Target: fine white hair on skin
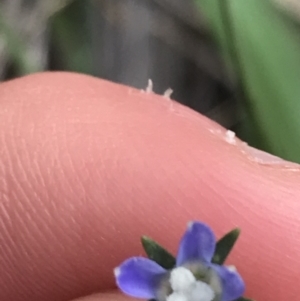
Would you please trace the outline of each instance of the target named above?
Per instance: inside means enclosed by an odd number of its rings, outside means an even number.
[[[233,144],[237,143],[236,142],[235,137],[235,133],[233,131],[229,130],[227,130],[225,135],[225,139],[228,143]]]
[[[148,79],[148,84],[145,91],[147,93],[152,93],[153,91],[153,83],[151,79]]]
[[[174,91],[170,88],[169,88],[164,92],[163,97],[170,99],[173,92]]]

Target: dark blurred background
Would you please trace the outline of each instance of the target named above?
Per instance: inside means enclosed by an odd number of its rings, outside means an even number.
[[[274,98],[270,91],[278,89],[278,83],[271,78],[277,73],[270,69],[270,77],[265,74],[262,82],[255,73],[262,74],[265,62],[272,66],[278,63],[278,58],[274,56],[270,62],[262,54],[267,53],[271,58],[275,43],[266,30],[280,31],[282,21],[282,27],[289,26],[288,34],[282,32],[282,37],[286,40],[291,31],[296,32],[298,14],[300,7],[298,0],[246,0],[84,0],[0,0],[0,77],[2,81],[30,73],[46,70],[66,70],[89,74],[139,88],[146,88],[148,79],[152,79],[155,93],[162,93],[168,88],[173,88],[172,98],[208,116],[226,127],[236,131],[238,135],[253,145],[295,161],[300,161],[300,143],[293,144],[298,134],[292,135],[288,141],[276,139],[276,133],[285,139],[284,131],[293,129],[293,126],[284,124],[282,128],[276,128],[279,117],[275,113],[277,107],[281,115],[285,112],[279,104],[291,102],[294,110],[298,110],[296,98],[292,97],[286,101],[287,94],[282,93],[279,101],[274,104]],[[283,50],[281,64],[286,66],[285,58],[290,56],[289,50]],[[293,67],[297,66],[299,55],[294,50]],[[295,79],[295,73],[290,72],[296,87],[300,81],[300,68],[299,79]],[[268,41],[270,36],[270,45],[265,45],[259,41]],[[293,87],[286,87],[295,95]],[[255,26],[259,26],[259,30],[266,33],[262,35]],[[261,95],[256,95],[256,91],[262,91]],[[288,114],[286,120],[293,120]],[[251,78],[258,79],[256,84]],[[265,27],[258,22],[265,22]],[[291,145],[294,149],[290,153]]]
[[[200,112],[207,114],[227,127],[232,127],[237,121],[233,103],[232,86],[208,28],[204,17],[198,9],[195,2],[187,0],[105,0],[84,1],[80,0],[54,0],[50,1],[28,0],[1,0],[1,24],[5,24],[10,46],[0,40],[0,75],[2,80],[45,69],[78,71],[139,88],[146,87],[148,79],[153,79],[155,93],[162,93],[170,86],[174,91],[172,97]]]

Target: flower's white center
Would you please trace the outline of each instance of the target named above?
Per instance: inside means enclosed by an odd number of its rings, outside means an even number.
[[[189,293],[189,301],[211,301],[214,299],[215,295],[215,294],[211,287],[206,283],[200,281],[196,281],[196,282],[193,286],[193,287]]]
[[[188,296],[185,295],[185,294],[173,292],[172,294],[167,297],[167,301],[188,301]]]
[[[191,271],[186,268],[182,267],[177,267],[179,268],[176,268],[171,271],[170,280],[169,279],[173,291],[175,291],[179,292],[189,290],[191,285],[196,282],[196,278],[194,276]]]
[[[169,280],[173,291],[174,292],[167,297],[166,301],[211,301],[215,298],[215,293],[209,285],[201,281],[197,281],[191,271],[186,268],[182,267],[178,267],[171,271],[170,280]]]

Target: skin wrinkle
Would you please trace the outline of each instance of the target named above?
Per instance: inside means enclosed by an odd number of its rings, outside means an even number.
[[[38,178],[40,179],[41,177],[35,177],[33,172],[32,174],[32,168],[31,168],[26,171],[24,167],[23,168],[22,160],[24,159],[20,159],[17,151],[15,151],[16,150],[18,149],[17,144],[18,146],[19,141],[21,141],[21,149],[23,150],[18,153],[25,157],[25,162],[29,162],[30,160],[30,156],[27,151],[28,148],[25,146],[24,139],[18,139],[18,141],[16,140],[12,140],[12,150],[14,150],[14,155],[12,160],[14,160],[18,162],[18,164],[16,168],[22,173],[24,179],[23,182],[19,182],[19,179],[13,179],[14,183],[14,185],[19,186],[19,191],[23,196],[26,202],[25,201],[24,205],[30,206],[31,202],[27,194],[26,190],[30,190],[33,195],[33,198],[38,196],[38,194],[35,189],[34,186],[39,186],[36,184]],[[31,208],[27,210],[20,209],[20,212],[26,212],[34,210],[34,207],[31,206]],[[30,186],[25,188],[24,187],[24,182],[25,183]],[[31,129],[30,127],[30,134],[32,134],[32,127]],[[20,206],[22,206],[22,202],[18,202]],[[17,134],[16,136],[22,136]],[[10,174],[15,174],[14,172]],[[31,135],[28,136],[31,137]]]
[[[297,290],[296,279],[300,269],[299,244],[289,233],[293,226],[299,223],[299,172],[290,173],[278,168],[264,167],[247,159],[238,148],[213,135],[208,129],[220,127],[200,115],[174,103],[174,112],[170,111],[165,99],[155,94],[146,96],[138,91],[129,95],[128,88],[85,76],[55,73],[30,76],[0,85],[0,106],[7,107],[6,111],[18,113],[18,102],[23,101],[22,119],[18,123],[18,134],[11,126],[18,117],[12,113],[4,114],[0,112],[0,137],[4,132],[8,153],[1,157],[2,164],[13,164],[12,175],[16,180],[8,182],[11,192],[8,213],[17,229],[11,229],[9,234],[14,246],[8,245],[10,251],[6,252],[0,246],[0,262],[5,256],[10,264],[3,267],[12,275],[11,279],[0,276],[1,289],[0,300],[13,301],[66,301],[82,295],[115,287],[111,270],[127,257],[142,254],[139,238],[143,233],[149,235],[176,253],[178,242],[187,220],[200,219],[212,226],[217,234],[238,225],[242,228],[242,236],[230,259],[246,279],[249,297],[259,295],[259,300],[271,301],[275,293],[278,301],[294,297]],[[12,201],[25,202],[26,198],[30,200],[33,207],[16,207]],[[22,152],[21,139],[25,139],[27,155]],[[30,210],[31,219],[24,217],[22,210]],[[26,233],[29,229],[40,232],[39,236]],[[0,227],[0,240],[8,241]],[[287,252],[289,256],[282,263],[282,252]],[[21,182],[26,197],[17,185]],[[27,241],[19,240],[26,234]],[[20,163],[16,164],[15,157],[19,157]],[[24,221],[14,220],[17,216]],[[14,145],[9,137],[14,137]],[[26,224],[27,231],[21,224]]]
[[[2,253],[6,254],[7,255],[3,257],[2,261],[6,262],[5,263],[4,265],[1,265],[5,272],[5,268],[13,268],[11,267],[17,268],[17,267],[14,262],[10,262],[9,258],[12,254],[22,252],[23,254],[22,258],[26,259],[27,257],[28,259],[27,252],[23,250],[25,249],[21,246],[17,251],[14,246],[14,241],[16,238],[15,236],[11,236],[9,231],[11,227],[7,226],[3,228],[3,241],[7,242],[6,243]],[[23,285],[21,279],[13,279],[12,284],[19,284],[19,286],[22,290]],[[3,287],[5,286],[0,286]]]
[[[30,204],[29,199],[24,191],[20,185],[19,188],[19,192],[22,192],[23,196],[23,200],[25,198],[28,204]],[[28,232],[24,234],[24,236],[25,238],[22,240],[26,241],[26,237],[29,237],[30,236]],[[23,231],[27,229],[27,226],[26,228],[24,223],[22,227]],[[19,165],[19,169],[21,172],[23,171],[22,166]],[[20,212],[24,212],[23,208],[22,208],[18,211]],[[22,218],[20,217],[18,217],[19,222],[22,221]],[[34,230],[33,232],[37,234],[38,234],[38,231]],[[33,242],[31,239],[30,244],[32,248],[32,244]],[[44,229],[44,236],[46,232],[47,233],[46,229]],[[14,183],[17,185],[18,183],[19,182]],[[28,182],[31,183],[32,183],[32,181]],[[14,147],[11,149],[15,149]],[[32,194],[32,190],[31,188],[31,192]],[[30,210],[32,211],[32,207]],[[31,227],[33,226],[31,223]],[[24,183],[26,181],[25,179]],[[39,222],[38,220],[37,222]],[[24,156],[24,153],[23,154]],[[27,225],[27,222],[26,223]],[[31,229],[32,231],[32,228]]]
[[[12,264],[11,263],[8,259],[12,256],[13,251],[8,247],[13,244],[12,243],[12,239],[11,237],[6,235],[7,231],[7,227],[9,227],[11,223],[7,210],[5,206],[7,202],[7,197],[2,195],[1,196],[0,213],[3,217],[0,221],[0,228],[3,229],[3,238],[0,237],[1,238],[0,251],[1,254],[5,254],[0,258],[0,264],[2,269],[2,273],[4,273],[5,277],[10,284],[12,285],[13,284],[12,277],[8,274],[10,273],[5,273],[6,270],[9,270],[13,268]],[[0,287],[4,287],[3,282],[4,282],[2,277],[2,280],[0,277]]]
[[[41,273],[35,268],[37,262],[42,259],[40,254],[46,254],[42,257],[47,258],[47,254],[49,251],[49,249],[45,248],[46,244],[42,242],[48,237],[47,233],[48,227],[42,227],[43,223],[39,223],[37,219],[35,224],[31,222],[32,218],[28,217],[27,222],[22,216],[18,216],[16,219],[20,227],[16,225],[16,229],[23,229],[22,231],[23,235],[21,240],[18,245],[18,251],[15,252],[20,252],[24,255],[22,255],[22,262],[26,262],[33,257],[37,258],[30,267],[30,269],[32,276],[30,278],[34,279],[33,275],[37,275]],[[22,265],[24,269],[27,267],[22,264],[19,264],[20,272],[22,269]],[[42,275],[39,278],[42,284],[44,283]],[[28,255],[24,256],[27,252],[25,250],[29,251]],[[55,264],[51,268],[55,270]],[[23,282],[22,277],[19,277],[22,283]],[[35,225],[40,224],[39,228]],[[36,234],[32,237],[32,233]],[[36,252],[32,252],[33,249]],[[26,256],[29,259],[26,260]],[[27,226],[30,225],[30,228]],[[21,221],[24,220],[24,222]],[[39,241],[39,243],[36,242]]]
[[[75,175],[73,179],[74,183],[67,181],[67,183],[68,189],[72,190],[72,187],[81,187],[81,191],[83,196],[82,202],[85,203],[93,203],[90,201],[85,201],[85,199],[92,199],[88,192],[88,189],[86,192],[83,186],[85,182],[90,180],[88,168],[85,167],[87,166],[81,165],[83,166],[78,169],[82,172],[78,175],[77,172],[72,161],[72,157],[69,154],[69,149],[66,153],[66,157],[63,161],[66,163],[68,162],[71,169],[71,173]],[[74,213],[71,214],[71,216],[74,216],[73,219],[74,224],[78,218],[76,218],[76,211],[74,207],[70,204],[70,208]],[[65,133],[64,143],[63,147],[68,150],[66,135]],[[89,233],[93,233],[93,229],[94,228],[90,227],[85,230],[85,232]],[[79,231],[74,231],[75,234],[78,234],[78,239],[81,236],[77,233],[80,233],[80,229]],[[83,174],[86,174],[87,176],[85,180],[83,180]],[[92,157],[87,154],[86,158],[90,158]],[[88,275],[89,271],[90,270],[88,270],[84,272]],[[90,163],[90,164],[94,165],[93,159]],[[90,242],[86,245],[90,245],[91,241],[88,241]],[[65,178],[68,179],[67,175],[65,175]],[[78,161],[77,163],[77,170],[78,168]],[[86,171],[86,173],[83,172]]]
[[[23,193],[24,192],[21,187],[21,184],[20,186],[18,181],[14,181],[14,178],[11,178],[12,181],[15,182],[16,185],[18,185],[18,188],[21,193]],[[8,179],[8,175],[12,175],[15,173],[13,172],[7,172],[6,175],[7,175],[7,179]],[[20,202],[16,202],[17,205],[20,206],[22,212],[22,210],[23,209]],[[9,164],[9,166],[13,166],[13,162],[12,164]],[[16,215],[18,212],[19,211],[16,211]],[[24,196],[25,197],[26,197],[25,193]],[[11,199],[15,199],[14,197]],[[9,163],[9,160],[8,161]]]
[[[31,171],[32,169],[29,170],[29,173],[25,171],[25,168],[23,168],[22,161],[17,159],[18,164],[17,167],[18,169],[24,176],[23,184],[19,183],[17,179],[13,178],[14,185],[18,186],[18,191],[22,196],[25,202],[23,202],[17,201],[17,205],[18,204],[20,208],[19,212],[25,213],[25,217],[27,217],[27,223],[23,223],[24,230],[27,230],[26,224],[31,222],[31,215],[36,214],[35,207],[32,206],[31,201],[26,190],[31,190],[29,191],[33,194],[32,198],[36,198],[38,194],[35,190],[34,188],[35,184],[34,178],[30,177],[31,175]],[[24,152],[22,152],[23,156],[26,158],[25,161],[29,159],[29,158],[26,154],[26,148],[24,148]],[[22,223],[22,219],[20,215],[16,218]],[[24,183],[26,184],[29,183],[29,187],[25,188]],[[36,230],[38,230],[38,228],[34,222],[32,226],[36,226]],[[15,158],[18,158],[18,154],[15,154]],[[29,233],[25,233],[26,236],[30,236]],[[38,233],[38,231],[34,231],[34,233]],[[28,179],[31,178],[30,180]]]
[[[78,223],[78,216],[76,215],[76,211],[73,211],[74,213],[70,215],[73,217],[73,221],[77,220]],[[77,186],[75,182],[75,184],[70,182],[70,184],[67,180],[67,182],[69,185],[68,191],[70,189],[71,191],[72,187],[71,189],[72,186],[75,187]],[[65,163],[69,162],[69,164],[73,164],[68,160],[66,160],[70,158],[69,154],[68,156],[67,154],[67,158],[63,160]],[[79,231],[73,230],[75,234],[78,234],[79,239],[80,237],[81,236],[77,233],[80,233],[80,229]],[[89,227],[85,232],[91,232]],[[64,177],[68,179],[68,175],[64,175]],[[69,222],[68,220],[66,223],[66,227]],[[75,176],[75,180],[76,182],[76,178]],[[85,214],[82,215],[85,216]],[[82,171],[81,168],[80,170]],[[86,272],[88,272],[87,270]],[[81,277],[83,277],[82,275]]]

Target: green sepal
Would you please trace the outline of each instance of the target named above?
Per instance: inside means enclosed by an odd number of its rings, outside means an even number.
[[[141,242],[146,253],[149,258],[157,263],[161,266],[166,269],[170,269],[174,268],[176,264],[176,260],[174,256],[172,255],[166,250],[156,242],[149,237],[145,236],[141,236]]]
[[[149,258],[157,263],[166,269],[171,269],[175,267],[176,263],[176,258],[160,245],[151,238],[146,236],[141,236],[141,242],[146,253]],[[240,228],[235,228],[224,236],[217,242],[216,247],[215,253],[213,257],[212,262],[217,264],[222,265],[231,251],[240,234]],[[234,301],[255,301],[245,297],[241,297]],[[147,301],[156,301],[154,298]]]
[[[146,236],[142,236],[141,241],[144,249],[146,253],[149,258],[157,263],[161,266],[167,269],[171,269],[175,266],[176,262],[176,258],[151,238]],[[216,247],[215,253],[211,262],[221,265],[223,264],[233,247],[239,236],[240,232],[240,228],[235,228],[224,236],[217,242]]]
[[[217,242],[216,247],[215,253],[213,257],[212,262],[216,264],[222,265],[231,251],[240,234],[240,230],[239,228],[235,228],[224,236]]]

